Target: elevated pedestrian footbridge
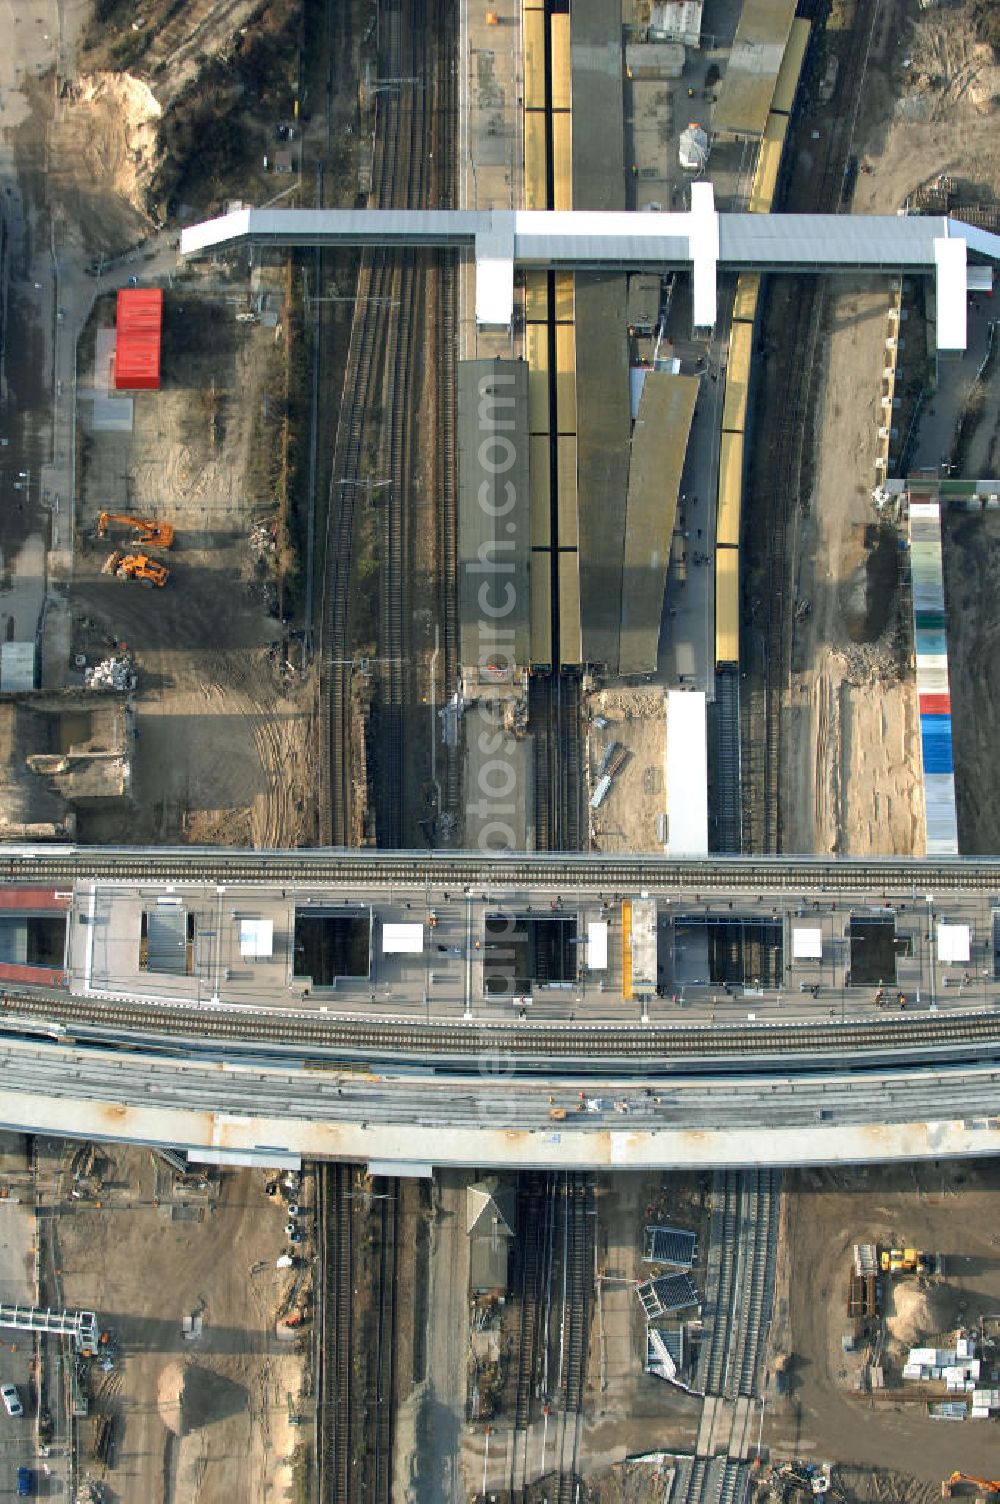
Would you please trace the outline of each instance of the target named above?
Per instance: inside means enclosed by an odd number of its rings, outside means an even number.
[[[963,350],[966,346],[966,303],[969,261],[1000,262],[1000,237],[945,216],[886,216],[718,213],[711,183],[694,183],[690,210],[668,213],[568,211],[273,210],[243,209],[184,229],[179,250],[188,258],[244,245],[312,247],[359,246],[436,248],[463,247],[474,250],[476,265],[476,318],[484,326],[508,326],[514,314],[514,268],[601,270],[689,270],[693,278],[693,323],[705,329],[716,324],[718,272],[828,273],[870,270],[935,275],[938,350]]]

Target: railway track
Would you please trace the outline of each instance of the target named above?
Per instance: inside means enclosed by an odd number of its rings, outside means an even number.
[[[367,1383],[359,1388],[355,1381],[359,1334],[356,1330],[355,1203],[353,1165],[320,1165],[317,1174],[320,1248],[322,1255],[322,1298],[315,1353],[318,1398],[318,1504],[391,1504],[393,1480],[394,1403],[398,1222],[398,1181],[381,1178],[377,1185],[374,1236],[378,1247]],[[361,1427],[365,1431],[366,1447],[357,1446]]]
[[[437,372],[436,404],[438,423],[436,490],[441,502],[438,511],[438,576],[439,614],[443,632],[443,681],[446,698],[458,684],[460,668],[458,605],[458,517],[456,416],[458,325],[458,259],[454,250],[436,254],[433,263],[439,294],[439,318],[428,333],[430,356]],[[453,0],[440,0],[438,35],[438,107],[433,120],[434,158],[433,191],[434,207],[458,208],[457,148],[458,120],[457,8]],[[444,813],[456,818],[460,806],[461,762],[458,747],[445,746]]]
[[[566,850],[580,850],[583,845],[584,828],[582,822],[583,796],[583,745],[581,715],[582,707],[581,677],[576,674],[562,673],[557,684],[557,735],[560,765],[559,796],[561,847]]]
[[[726,1170],[719,1175],[717,1204],[713,1212],[712,1243],[718,1251],[712,1329],[698,1379],[707,1395],[755,1397],[759,1392],[759,1379],[774,1288],[780,1177],[775,1171],[757,1170],[741,1173]]]
[[[242,848],[24,846],[0,845],[0,882],[63,885],[79,881],[142,888],[164,883],[288,887],[307,893],[330,886],[379,893],[402,888],[492,890],[495,896],[532,888],[572,891],[576,885],[610,894],[645,889],[658,895],[719,895],[753,903],[766,894],[821,895],[824,906],[844,897],[855,903],[916,902],[930,891],[941,904],[964,895],[1000,896],[1000,857],[933,858],[786,856],[757,857],[714,854],[709,861],[642,855],[570,853],[489,853],[461,851],[372,851],[335,848],[250,851]]]
[[[743,1294],[744,1303],[736,1357],[731,1376],[730,1393],[754,1398],[760,1394],[760,1372],[765,1353],[766,1335],[773,1296],[777,1241],[777,1222],[780,1193],[780,1176],[776,1171],[760,1170],[752,1173],[748,1214],[748,1234],[749,1250]]]
[[[517,1285],[519,1316],[509,1490],[509,1499],[528,1499],[528,1434],[538,1379],[539,1357],[545,1341],[545,1268],[552,1202],[553,1181],[551,1176],[533,1172],[522,1177],[518,1206],[520,1264]]]
[[[731,1327],[734,1298],[740,1200],[739,1177],[736,1171],[724,1171],[722,1177],[722,1205],[719,1214],[718,1236],[720,1253],[717,1292],[714,1304],[713,1324],[707,1352],[707,1361],[703,1382],[706,1393],[716,1395],[725,1392],[728,1354],[728,1338]]]
[[[749,1479],[748,1465],[734,1458],[718,1456],[710,1459],[702,1457],[689,1460],[686,1472],[680,1472],[672,1497],[676,1504],[740,1504],[744,1497]]]
[[[722,1475],[718,1495],[719,1504],[739,1504],[745,1498],[750,1479],[749,1468],[747,1464],[734,1458],[728,1457],[722,1460]]]
[[[774,1289],[777,1248],[780,1174],[769,1170],[716,1172],[706,1286],[713,1307],[710,1336],[700,1358],[697,1382],[706,1395],[706,1405],[719,1397],[734,1401],[739,1397],[758,1398]],[[748,1465],[737,1456],[695,1457],[679,1476],[676,1504],[743,1504],[749,1480]],[[725,1442],[718,1435],[710,1436],[707,1445],[716,1448]],[[711,1428],[716,1431],[721,1411],[717,1411]]]
[[[397,257],[390,282],[396,314],[388,320],[388,336],[383,355],[386,466],[388,483],[380,509],[381,522],[378,728],[375,777],[376,829],[379,845],[393,847],[404,840],[405,766],[407,686],[411,670],[411,557],[412,477],[418,465],[418,437],[414,431],[418,340],[425,324],[426,273],[423,262],[411,248]],[[411,81],[397,103],[397,169],[391,197],[398,208],[429,207],[429,166],[433,158],[432,124],[437,84],[431,57],[440,7],[420,0],[407,0],[395,71]]]
[[[318,1380],[319,1413],[318,1462],[320,1504],[351,1504],[353,1437],[352,1410],[353,1309],[352,1166],[335,1164],[317,1168],[323,1276],[322,1336],[317,1349],[319,1369]]]
[[[585,1383],[593,1274],[591,1192],[587,1177],[580,1173],[569,1173],[564,1176],[563,1213],[563,1300],[559,1398],[561,1410],[558,1437],[558,1477],[556,1487],[556,1504],[574,1504],[579,1481],[577,1472],[580,1425]]]
[[[772,439],[766,465],[760,465],[755,476],[755,501],[764,503],[766,520],[759,578],[768,577],[769,585],[757,592],[757,601],[763,603],[763,621],[757,646],[759,654],[747,701],[751,724],[751,744],[758,754],[750,759],[751,785],[744,800],[744,846],[751,851],[776,852],[781,849],[781,714],[789,673],[794,577],[788,542],[801,481],[804,437],[810,410],[815,346],[814,327],[821,296],[814,286],[775,287],[772,282],[767,295],[768,323],[783,329],[791,357],[805,366],[796,379],[773,391],[772,398],[777,410],[765,420]]]
[[[331,483],[323,613],[321,695],[321,832],[333,844],[353,844],[358,834],[351,742],[357,719],[352,703],[356,638],[372,628],[359,620],[355,585],[357,546],[367,520],[361,508],[378,506],[378,692],[373,724],[376,744],[369,755],[379,844],[392,847],[403,841],[407,688],[410,662],[411,478],[416,466],[414,373],[425,302],[425,265],[412,249],[400,257],[372,248],[362,254]],[[437,94],[436,41],[445,0],[398,0],[379,9],[379,74],[397,81],[376,94],[371,207],[427,207]]]
[[[533,677],[529,683],[529,723],[534,732],[533,780],[534,795],[533,814],[535,846],[537,850],[548,852],[559,848],[556,836],[556,822],[552,797],[553,783],[552,755],[553,741],[551,725],[553,689],[551,680],[544,677]]]
[[[367,1496],[376,1504],[392,1504],[394,1420],[394,1401],[399,1183],[395,1179],[378,1178],[375,1191],[378,1201],[378,1233],[379,1260],[376,1301],[375,1384],[371,1400],[374,1405],[374,1422],[372,1426],[372,1480]]]
[[[319,826],[322,840],[339,845],[351,844],[355,836],[355,776],[352,757],[354,627],[357,607],[352,611],[359,490],[369,499],[380,475],[372,472],[369,427],[377,425],[384,372],[379,355],[386,344],[393,264],[384,251],[366,249],[360,257],[355,306],[330,478],[321,627]],[[369,202],[372,207],[389,207],[394,196],[398,166],[399,122],[393,116],[398,101],[388,94],[377,94],[373,136],[372,182]],[[379,67],[399,74],[400,10],[381,5],[377,12]]]
[[[743,845],[747,851],[776,852],[781,849],[782,708],[790,676],[794,621],[794,589],[798,518],[806,468],[805,449],[813,406],[817,351],[825,293],[819,278],[769,284],[763,329],[781,329],[782,360],[772,362],[767,400],[758,418],[760,462],[751,470],[752,518],[746,537],[751,564],[754,600],[743,665],[747,688],[743,722],[746,780],[743,813]],[[857,108],[820,133],[820,156],[801,193],[786,207],[797,212],[837,212],[849,198],[850,167]],[[859,0],[847,56],[841,63],[841,96],[860,100],[880,0]]]
[[[320,763],[320,828],[324,841],[346,846],[353,837],[354,792],[351,750],[353,661],[351,627],[351,595],[355,523],[359,490],[365,485],[362,464],[368,413],[375,405],[378,371],[374,353],[384,321],[383,304],[373,301],[386,260],[383,252],[364,252],[358,276],[358,311],[353,324],[345,378],[345,397],[338,428],[328,510],[327,561],[323,602],[320,707],[321,750]]]
[[[562,1073],[571,1074],[577,1063],[590,1069],[604,1061],[611,1071],[639,1061],[649,1072],[668,1071],[673,1062],[765,1061],[787,1057],[831,1056],[839,1060],[858,1051],[868,1063],[905,1064],[915,1057],[947,1060],[948,1052],[990,1060],[1000,1046],[1000,1016],[988,1014],[883,1018],[865,1022],[658,1025],[489,1023],[487,1034],[481,1022],[417,1022],[403,1019],[335,1018],[288,1010],[198,1009],[114,1002],[97,998],[19,990],[0,997],[0,1028],[21,1033],[33,1019],[65,1030],[69,1040],[139,1044],[161,1038],[232,1042],[247,1048],[278,1045],[290,1055],[329,1053],[331,1058],[368,1061],[386,1070],[412,1056],[433,1056],[442,1068],[480,1059],[486,1039],[492,1051],[509,1051],[531,1073],[559,1061]]]
[[[529,687],[529,720],[535,733],[534,778],[534,815],[536,848],[545,852],[581,850],[583,829],[583,745],[581,715],[581,681],[579,675],[567,672],[532,678]]]

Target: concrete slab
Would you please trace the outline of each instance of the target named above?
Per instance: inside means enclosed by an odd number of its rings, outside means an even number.
[[[30,1203],[11,1198],[0,1202],[0,1304],[33,1304],[35,1296],[33,1272],[34,1264],[35,1220],[33,1208]]]
[[[94,401],[90,410],[90,422],[88,426],[95,432],[118,432],[132,434],[134,419],[134,398],[99,398]]]
[[[11,640],[34,640],[38,631],[45,597],[46,579],[46,553],[44,539],[37,533],[29,536],[11,556],[0,554],[2,569],[0,576],[0,621],[3,625],[5,637]]]

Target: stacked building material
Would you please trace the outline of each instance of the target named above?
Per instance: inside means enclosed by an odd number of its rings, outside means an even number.
[[[110,657],[85,670],[84,678],[86,688],[97,691],[107,691],[121,693],[128,692],[135,688],[137,680],[133,662],[128,656]]]

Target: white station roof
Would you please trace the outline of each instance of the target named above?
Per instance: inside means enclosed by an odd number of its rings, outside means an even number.
[[[970,926],[965,924],[956,924],[940,923],[937,927],[937,951],[939,961],[943,963],[966,964],[970,961]]]
[[[603,971],[607,969],[608,961],[608,923],[604,921],[590,921],[587,925],[587,968],[592,971]]]
[[[963,351],[967,344],[967,246],[964,240],[957,238],[935,240],[935,261],[937,268],[937,305],[936,314],[937,346],[939,350]]]
[[[240,921],[239,936],[240,955],[244,958],[270,958],[273,953],[273,919],[246,919]]]
[[[822,929],[814,927],[793,927],[793,960],[822,960]]]
[[[382,927],[382,955],[397,954],[412,954],[419,955],[424,951],[423,924],[418,922],[407,922],[403,923],[384,923]]]
[[[667,802],[667,843],[670,854],[676,856],[704,856],[708,854],[708,795],[706,695],[702,692],[672,691],[667,696],[667,737],[666,760]]]

